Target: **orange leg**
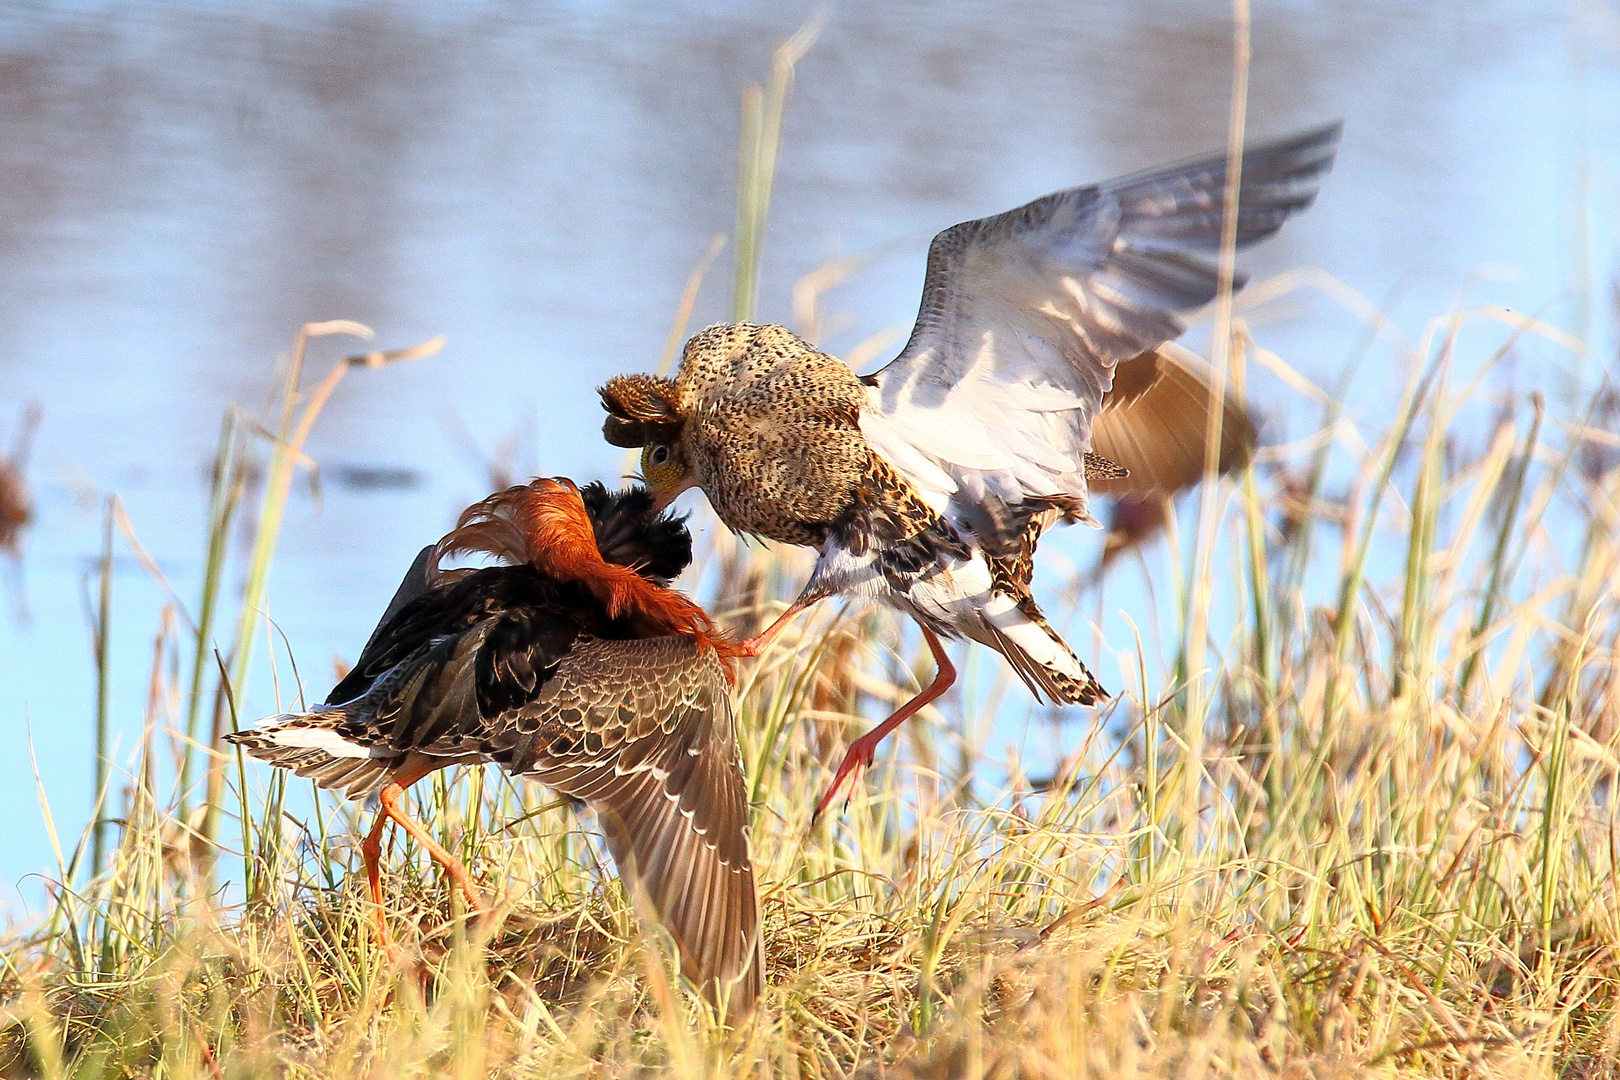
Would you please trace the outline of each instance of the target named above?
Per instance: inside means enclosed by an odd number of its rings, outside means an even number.
[[[816,808],[812,821],[818,819],[832,801],[847,777],[851,780],[851,789],[861,769],[871,766],[878,743],[907,719],[942,695],[954,682],[956,673],[937,635],[926,626],[921,626],[922,632],[936,662],[938,670],[932,682],[878,726],[852,743],[836,773],[834,780]]]
[[[394,782],[384,787],[380,793],[381,812],[405,829],[407,833],[417,840],[444,869],[453,882],[460,887],[474,916],[481,915],[488,909],[482,896],[464,867],[458,859],[432,839],[427,830],[408,815],[398,804],[404,792],[404,785]]]
[[[765,630],[754,637],[739,643],[743,655],[753,657],[760,656],[793,618],[810,606],[814,601],[797,600]]]
[[[378,939],[383,948],[392,954],[394,950],[387,930],[384,912],[384,902],[380,874],[381,848],[381,834],[389,819],[386,813],[379,809],[373,824],[361,846],[362,855],[375,917]]]
[[[399,804],[406,788],[439,767],[437,762],[427,759],[403,767],[379,793],[379,806],[375,820],[361,847],[380,942],[390,953],[395,952],[386,927],[380,871],[382,832],[389,821],[395,821],[428,850],[429,854],[443,866],[451,880],[461,888],[474,915],[482,915],[488,908],[462,863],[432,839],[425,829],[405,812]]]

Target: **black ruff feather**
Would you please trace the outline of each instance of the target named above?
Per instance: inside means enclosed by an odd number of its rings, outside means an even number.
[[[666,586],[690,564],[692,557],[692,542],[685,518],[660,515],[654,511],[654,496],[647,487],[636,485],[610,493],[601,482],[591,482],[580,489],[581,497],[592,523],[598,550],[605,561],[635,568],[642,576]]]

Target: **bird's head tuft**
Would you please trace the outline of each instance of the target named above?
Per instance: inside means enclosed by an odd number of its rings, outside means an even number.
[[[625,448],[643,447],[653,438],[676,438],[685,420],[678,407],[679,398],[675,382],[646,374],[615,376],[597,391],[608,416],[603,428],[604,438],[613,445]]]
[[[689,458],[681,441],[685,420],[680,410],[677,385],[669,380],[647,375],[630,375],[613,377],[599,391],[604,408],[609,413],[603,428],[604,439],[616,446],[642,449],[641,462],[642,475],[655,498],[655,509],[662,510],[678,495],[695,484]]]

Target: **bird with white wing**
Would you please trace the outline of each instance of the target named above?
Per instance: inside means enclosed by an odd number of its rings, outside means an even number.
[[[1227,171],[1225,154],[1050,194],[1011,211],[947,228],[931,244],[918,319],[905,349],[883,368],[863,377],[780,326],[744,324],[712,326],[688,340],[675,379],[619,375],[601,389],[610,444],[641,448],[642,472],[662,508],[687,488],[700,487],[729,529],[820,551],[802,593],[773,625],[744,646],[752,656],[762,652],[792,617],[817,600],[837,594],[879,601],[916,618],[939,670],[924,690],[851,746],[816,813],[823,811],[849,775],[871,763],[878,741],[949,688],[956,675],[940,639],[966,637],[1001,652],[1034,694],[1061,704],[1097,704],[1109,695],[1042,614],[1031,593],[1034,551],[1043,531],[1059,521],[1095,523],[1087,496],[1173,492],[1203,476],[1211,417],[1221,424],[1219,470],[1241,464],[1254,442],[1254,427],[1243,404],[1228,394],[1217,404],[1208,365],[1172,341],[1184,330],[1183,316],[1216,297]],[[1238,187],[1235,242],[1240,249],[1265,238],[1312,202],[1337,150],[1339,123],[1244,150]]]

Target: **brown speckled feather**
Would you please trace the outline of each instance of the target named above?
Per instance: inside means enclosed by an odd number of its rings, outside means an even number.
[[[819,545],[829,525],[847,512],[872,452],[858,426],[865,393],[852,371],[842,361],[816,351],[783,327],[740,324],[707,328],[688,342],[676,383],[686,424],[681,436],[699,483],[721,517],[735,530],[795,544]]]
[[[758,903],[749,856],[748,810],[728,687],[714,655],[695,656],[689,642],[667,638],[632,642],[592,642],[580,647],[533,703],[489,737],[490,757],[565,794],[584,800],[595,809],[620,872],[632,888],[639,886],[678,945],[684,975],[701,985],[712,978],[748,1002],[762,989]]]

